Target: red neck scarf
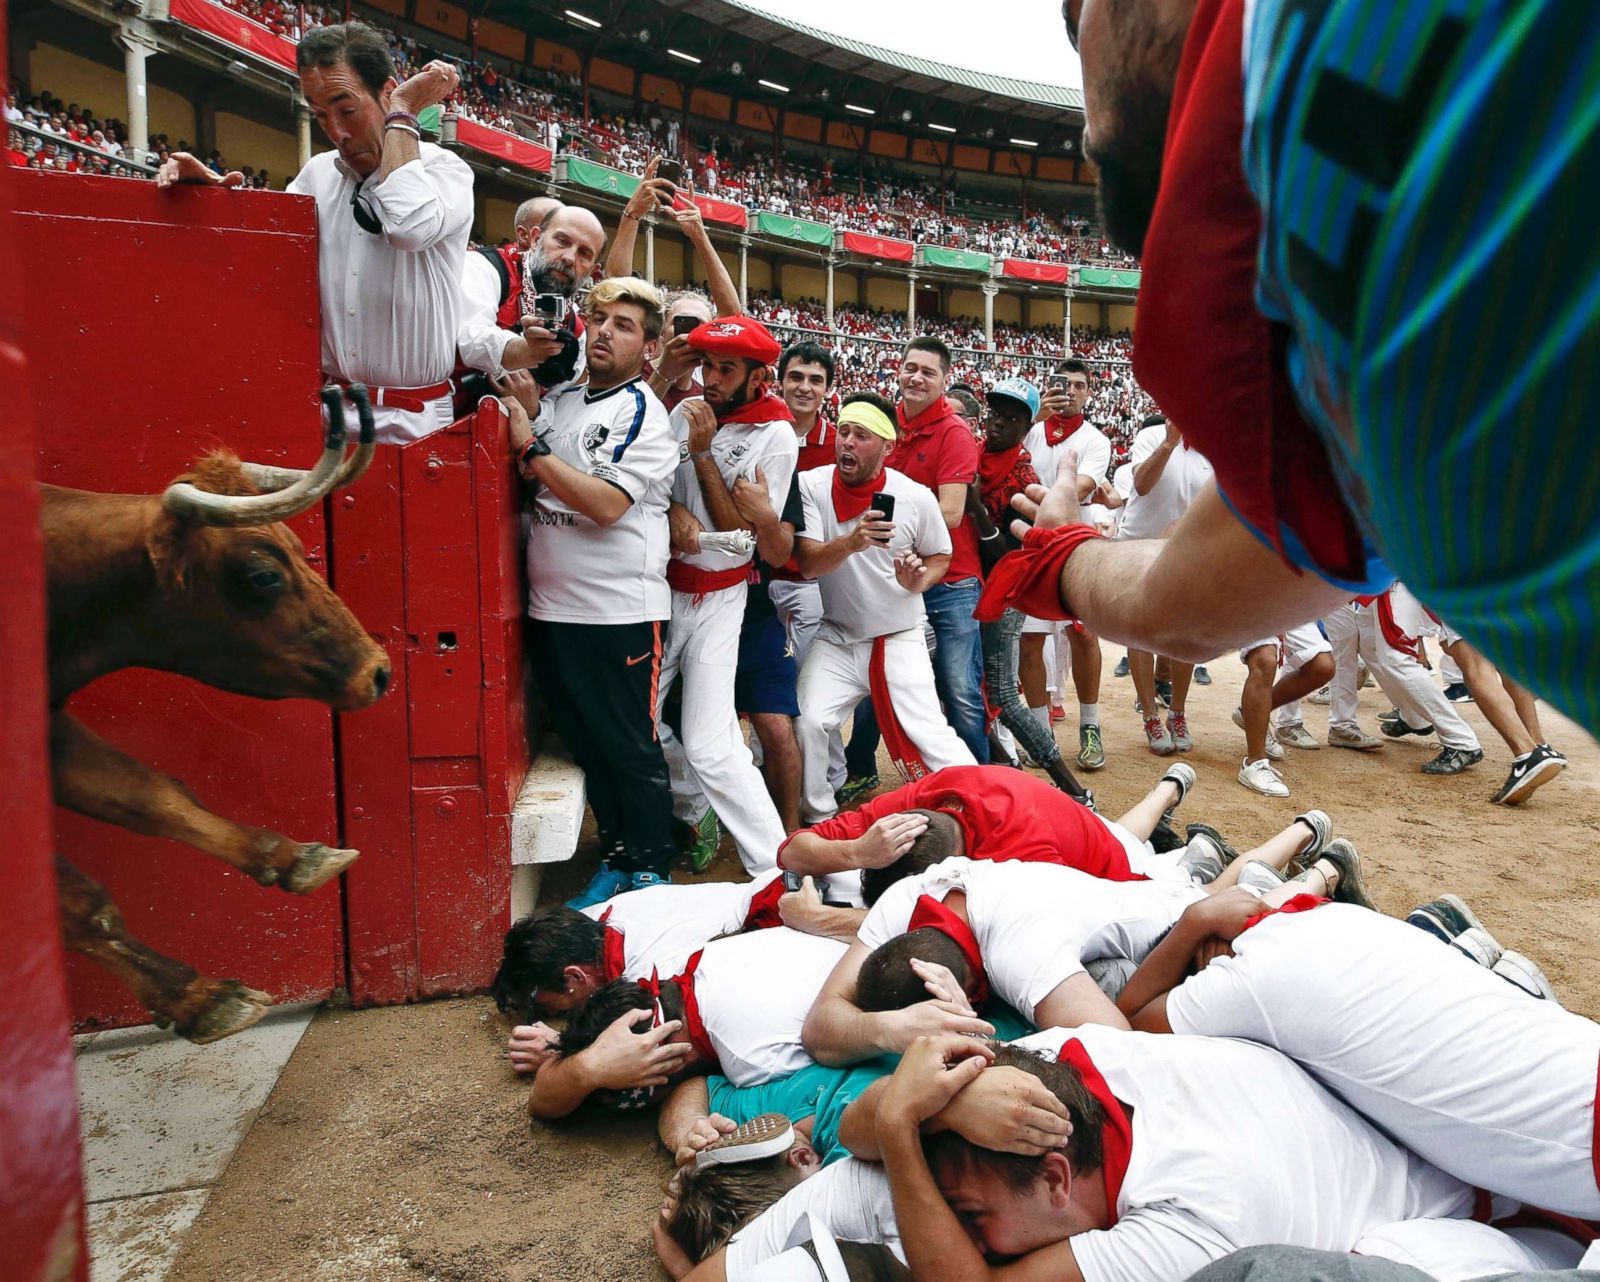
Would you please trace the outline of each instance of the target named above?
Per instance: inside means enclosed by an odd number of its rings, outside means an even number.
[[[907,933],[925,927],[937,930],[958,944],[974,977],[975,992],[972,1000],[975,1008],[987,1001],[990,994],[988,981],[977,942],[968,922],[948,907],[943,901],[928,895],[922,895],[916,902],[907,927]]]
[[[1143,273],[1132,358],[1135,377],[1213,465],[1218,483],[1239,515],[1285,555],[1280,523],[1292,529],[1318,565],[1338,577],[1363,579],[1366,569],[1362,538],[1340,497],[1326,448],[1296,406],[1286,360],[1287,329],[1268,322],[1255,305],[1261,212],[1243,172],[1243,0],[1199,0],[1180,63],[1169,118],[1160,190],[1142,256]],[[1219,384],[1213,371],[1226,367],[1230,376]]]
[[[869,482],[862,486],[851,486],[845,483],[836,467],[833,475],[832,498],[836,519],[842,522],[853,520],[861,516],[869,509],[871,496],[882,488],[883,476],[882,471]]]
[[[620,931],[608,924],[614,908],[608,906],[598,920],[602,930],[602,953],[601,964],[603,980],[608,983],[623,977],[625,966],[624,936]]]
[[[763,424],[780,421],[794,423],[793,415],[782,398],[764,389],[761,395],[748,401],[737,409],[729,413],[717,412],[718,426],[733,424]]]
[[[1020,442],[1015,446],[1003,452],[982,451],[979,458],[980,491],[986,493],[1002,483],[1011,473],[1020,459],[1029,458]]]
[[[1051,446],[1059,445],[1068,439],[1080,428],[1084,421],[1082,413],[1069,417],[1057,414],[1049,417],[1044,424],[1044,433],[1047,444]]]
[[[1085,1088],[1101,1104],[1106,1116],[1102,1134],[1102,1174],[1109,1218],[1108,1228],[1114,1227],[1119,1217],[1117,1209],[1121,1190],[1131,1158],[1133,1136],[1129,1110],[1113,1093],[1080,1041],[1073,1039],[1065,1043],[1058,1054],[1058,1060],[1076,1071]]]
[[[769,882],[753,895],[747,909],[742,928],[747,931],[782,926],[779,902],[786,890],[781,874],[773,873]]]
[[[695,988],[696,972],[704,951],[700,949],[691,956],[682,972],[668,981],[676,985],[683,1009],[683,1025],[691,1043],[699,1056],[713,1066],[720,1065],[717,1053],[704,1025],[698,1004]],[[662,982],[654,970],[649,979],[639,982],[659,1005]]]
[[[1298,913],[1308,911],[1332,902],[1330,899],[1306,893],[1296,895],[1277,908],[1266,909],[1262,912],[1246,920],[1240,934],[1273,915]]]

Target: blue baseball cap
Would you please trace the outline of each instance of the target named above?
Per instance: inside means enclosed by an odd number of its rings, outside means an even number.
[[[1031,417],[1037,417],[1041,402],[1040,394],[1036,386],[1028,380],[1019,376],[1004,379],[987,392],[987,399],[992,402],[993,398],[1002,396],[1020,402],[1026,406]]]

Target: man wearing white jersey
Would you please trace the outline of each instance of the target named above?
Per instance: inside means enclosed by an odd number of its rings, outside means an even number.
[[[533,668],[542,683],[557,727],[583,769],[605,859],[575,908],[667,879],[675,850],[667,766],[654,730],[664,625],[672,613],[666,575],[669,539],[667,506],[678,454],[663,407],[643,384],[643,362],[661,334],[662,311],[659,291],[636,277],[603,281],[588,297],[587,384],[565,386],[542,398],[531,388],[538,417],[531,428],[520,403],[508,399],[513,449],[532,507],[527,553]]]
[[[1348,1252],[1369,1232],[1400,1220],[1470,1217],[1477,1202],[1473,1188],[1398,1145],[1277,1052],[1231,1039],[1159,1037],[1091,1024],[1075,1030],[1050,1029],[996,1051],[966,1038],[919,1039],[881,1090],[869,1090],[849,1106],[868,1125],[852,1124],[853,1152],[883,1159],[890,1179],[898,1228],[914,1280],[1028,1277],[1090,1282],[1182,1282],[1202,1267],[1243,1247],[1272,1243]],[[994,1153],[951,1133],[923,1134],[965,1089],[991,1071],[991,1062],[1037,1075],[1069,1112],[1073,1132],[1065,1144],[1046,1136],[1033,1157]]]
[[[568,1115],[593,1093],[606,1090],[605,1102],[633,1108],[649,1101],[657,1088],[694,1073],[719,1072],[735,1086],[758,1086],[811,1064],[800,1034],[812,1003],[846,944],[778,927],[716,939],[690,955],[675,975],[654,974],[640,981],[621,979],[601,988],[569,1015],[558,1055],[539,1067],[528,1104],[532,1116],[547,1119]],[[611,1042],[631,1042],[647,1054],[660,1050],[674,1057],[665,1069],[657,1063],[623,1076],[601,1076],[592,1066],[609,1058]],[[618,1098],[615,1092],[644,1092]]]
[[[627,892],[579,910],[563,904],[518,920],[505,935],[502,960],[490,990],[501,1012],[531,1018],[536,1014],[570,1012],[605,984],[620,978],[639,979],[658,967],[673,969],[698,948],[723,935],[781,925],[778,902],[785,891],[777,869],[749,882],[663,886]],[[534,1071],[554,1050],[559,1036],[541,1022],[515,1026],[508,1044],[509,1061],[518,1072]]]
[[[1087,505],[1106,480],[1111,458],[1110,440],[1083,417],[1089,401],[1089,368],[1083,361],[1068,357],[1050,377],[1042,408],[1048,415],[1033,427],[1023,442],[1043,486],[1051,487],[1069,457],[1076,460],[1079,500]],[[1073,621],[1064,625],[1071,652],[1072,677],[1079,697],[1079,765],[1090,771],[1101,769],[1105,763],[1098,705],[1101,662],[1098,638]],[[1025,698],[1034,715],[1049,729],[1049,707],[1045,689],[1044,640],[1058,629],[1057,623],[1031,618],[1024,626],[1019,655],[1019,676]],[[1093,506],[1085,506],[1082,520],[1093,523],[1099,514]]]
[[[800,474],[805,526],[795,545],[795,559],[803,573],[818,580],[824,617],[800,675],[798,732],[803,758],[802,822],[815,824],[838,809],[828,778],[828,739],[862,698],[870,696],[889,753],[909,780],[950,765],[975,765],[972,754],[947,722],[940,707],[923,630],[926,615],[922,595],[949,568],[951,534],[933,492],[883,465],[896,431],[890,405],[869,392],[848,397],[841,410],[836,437],[836,464]],[[879,494],[892,498],[892,517],[871,505]]]
[[[1212,467],[1205,457],[1185,443],[1178,425],[1157,414],[1147,418],[1133,442],[1131,452],[1131,485],[1116,538],[1141,539],[1160,538],[1186,511],[1195,497],[1213,477]],[[1193,743],[1185,716],[1186,697],[1196,665],[1170,660],[1171,694],[1166,724],[1162,723],[1156,690],[1155,655],[1151,651],[1128,648],[1128,666],[1143,713],[1144,728],[1151,751],[1163,756],[1191,750]]]
[[[473,173],[457,155],[421,139],[418,114],[448,98],[460,86],[460,72],[447,61],[434,60],[402,84],[397,81],[388,42],[381,33],[358,21],[316,28],[306,33],[295,48],[300,87],[313,115],[336,150],[314,156],[287,185],[288,192],[313,197],[317,209],[322,371],[333,381],[368,385],[379,442],[405,444],[448,425],[452,417],[449,377],[455,365],[462,271],[473,214]],[[222,184],[226,181],[188,153],[176,153],[163,165],[156,182]]]
[[[1311,901],[1265,916],[1241,898],[1220,898],[1186,916],[1127,986],[1123,1003],[1138,1028],[1241,1039],[1268,1045],[1292,1059],[1365,1117],[1439,1167],[1488,1191],[1581,1219],[1600,1220],[1600,1132],[1596,1128],[1600,1083],[1600,1024],[1528,994],[1411,924],[1351,905]],[[1211,939],[1232,947],[1187,980],[1180,961]]]
[[[675,814],[692,828],[701,822],[707,800],[735,841],[745,869],[752,874],[772,867],[786,832],[741,733],[735,704],[734,682],[754,546],[752,528],[735,506],[732,489],[740,477],[764,483],[771,507],[782,509],[799,452],[786,406],[765,387],[768,366],[780,349],[762,323],[741,315],[705,322],[687,336],[691,347],[703,354],[704,397],[683,401],[670,417],[681,459],[672,484],[675,556],[666,572],[672,591],[672,621],[658,695],[657,716],[674,682],[682,680],[681,741],[663,722],[658,729],[671,771]],[[739,548],[710,547],[718,533],[745,535]]]

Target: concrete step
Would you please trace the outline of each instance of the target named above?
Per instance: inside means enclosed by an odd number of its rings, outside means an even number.
[[[511,834],[512,885],[511,890],[511,918],[513,922],[532,911],[537,903],[541,864],[569,861],[576,851],[584,819],[586,793],[583,772],[562,749],[547,749],[531,764],[513,807]]]

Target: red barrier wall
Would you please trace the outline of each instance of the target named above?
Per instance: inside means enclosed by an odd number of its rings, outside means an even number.
[[[347,875],[350,988],[356,1002],[381,1004],[485,986],[493,975],[510,910],[510,811],[528,766],[522,675],[523,595],[518,500],[503,411],[493,402],[477,414],[404,448],[382,449],[362,484],[332,501],[333,583],[360,619],[379,636],[397,662],[390,695],[369,710],[338,718],[344,831],[364,856]]]
[[[59,485],[120,492],[154,492],[203,452],[222,443],[260,461],[308,467],[319,450],[319,333],[314,212],[309,198],[188,188],[166,193],[143,181],[14,172],[36,416],[48,429],[39,438],[39,478]],[[106,677],[72,699],[70,709],[109,740],[181,779],[213,810],[305,839],[338,840],[332,713],[305,700],[268,702],[231,695],[167,674],[126,670]],[[135,935],[207,973],[239,977],[284,1001],[324,997],[342,982],[341,904],[337,885],[304,898],[265,888],[197,851],[57,811],[60,852],[111,890]],[[74,1014],[81,1025],[140,1023],[148,1018],[125,989],[75,955],[68,959]],[[323,517],[315,510],[292,522],[315,565],[323,558]]]
[[[0,934],[0,1158],[0,1233],[7,1277],[22,1282],[86,1282],[88,1261],[84,1242],[83,1193],[66,985],[57,922],[51,854],[50,785],[46,760],[46,692],[44,582],[35,479],[34,428],[23,317],[27,296],[11,209],[17,170],[0,166],[0,394],[5,405],[6,449],[0,451],[0,545],[7,549],[0,579],[0,760],[6,764],[5,788],[0,788],[0,899],[7,907]],[[0,5],[0,48],[7,48],[6,10]]]

